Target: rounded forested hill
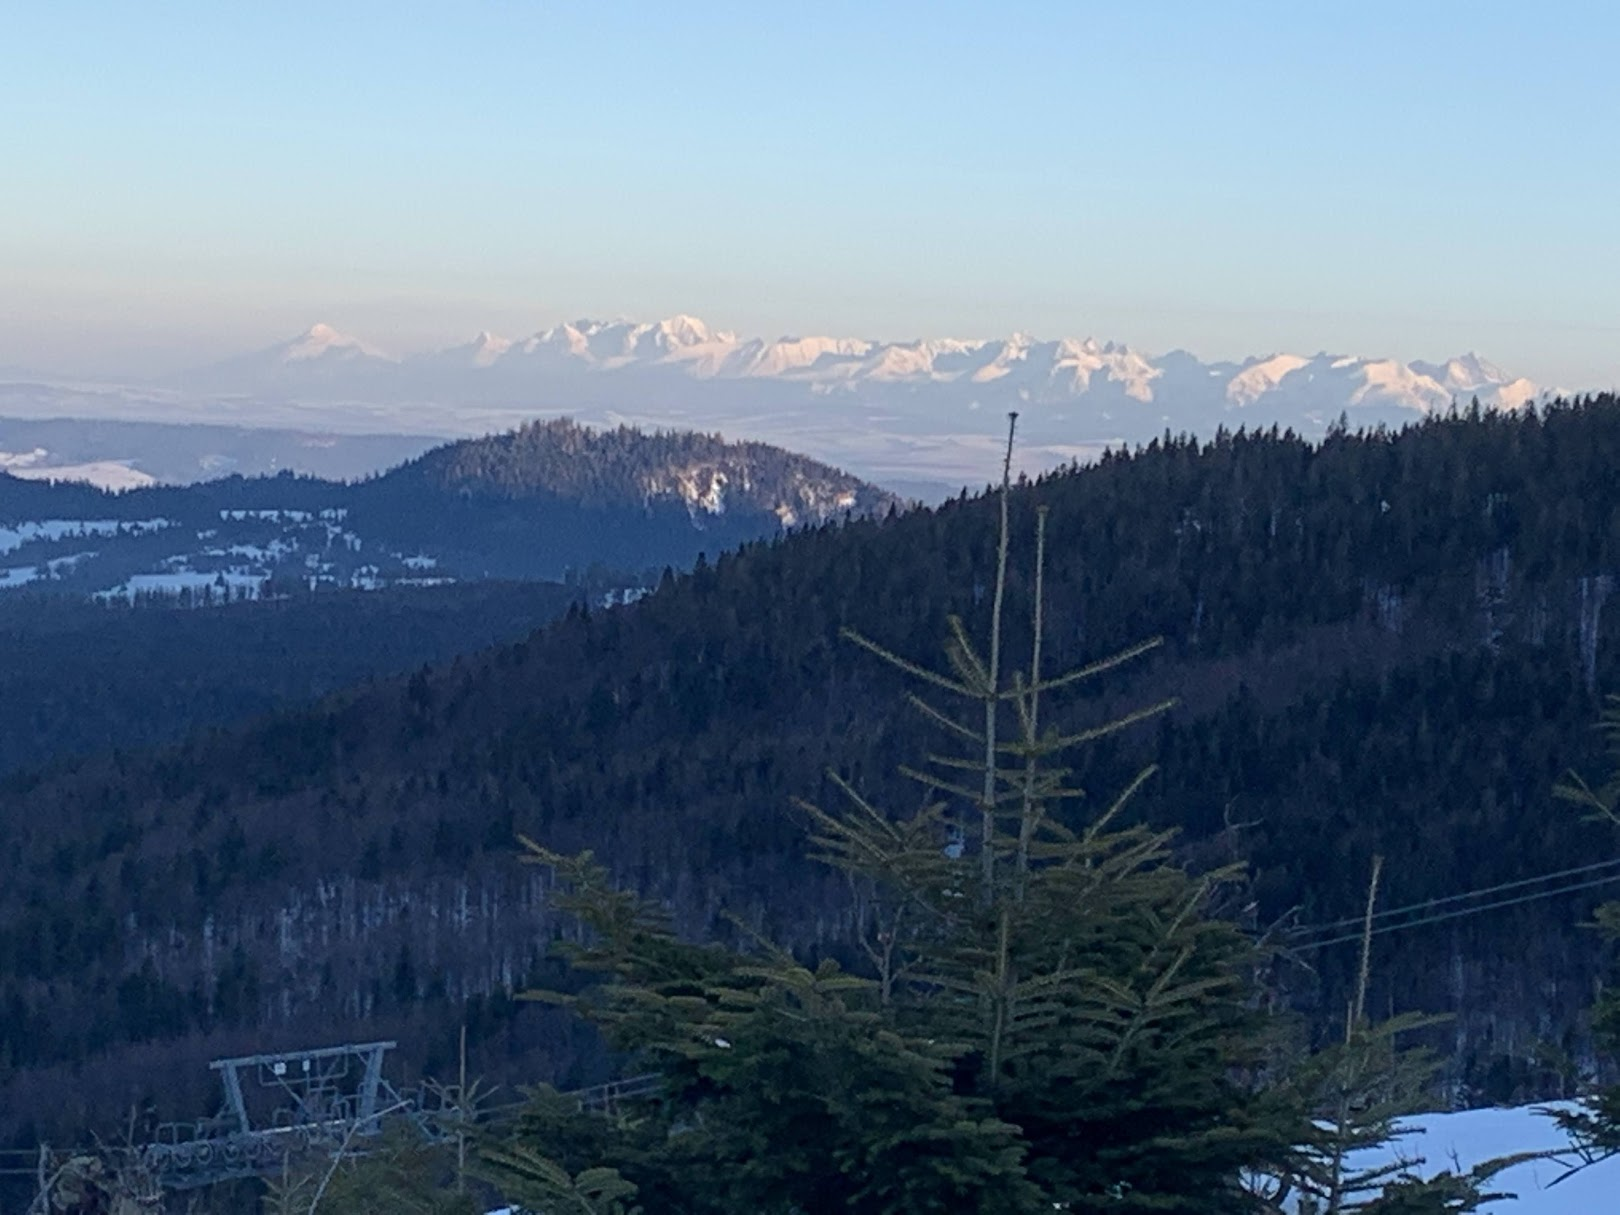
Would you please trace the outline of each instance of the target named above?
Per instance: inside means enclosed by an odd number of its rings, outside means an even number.
[[[839,634],[847,625],[919,661],[937,654],[954,612],[981,636],[991,611],[997,503],[966,496],[938,509],[804,530],[706,562],[628,608],[573,613],[529,638],[252,727],[0,788],[0,1056],[11,1070],[0,1100],[89,1101],[73,1063],[95,1057],[98,1076],[158,1092],[225,1042],[301,1044],[386,1033],[423,1065],[468,1017],[476,1067],[492,1079],[528,1079],[578,1063],[575,1043],[489,1012],[539,964],[551,933],[544,874],[515,864],[516,831],[566,850],[592,847],[622,879],[666,900],[685,932],[729,932],[733,918],[804,950],[838,950],[853,914],[850,890],[811,860],[793,798],[831,799],[831,768],[885,805],[919,797],[894,769],[950,742],[901,701],[902,684]],[[1103,801],[1147,759],[1161,765],[1131,813],[1183,829],[1190,863],[1247,865],[1246,915],[1258,926],[1293,909],[1308,924],[1356,916],[1372,856],[1384,855],[1387,906],[1407,905],[1620,856],[1620,838],[1552,801],[1551,786],[1567,769],[1601,770],[1595,720],[1604,690],[1619,688],[1620,400],[1604,397],[1535,411],[1440,418],[1399,434],[1333,434],[1318,446],[1276,431],[1164,442],[1018,487],[1012,497],[1011,636],[1029,619],[1035,509],[1050,508],[1046,669],[1096,658],[1152,634],[1166,638],[1156,655],[1051,708],[1053,726],[1081,728],[1116,708],[1175,693],[1178,711],[1084,755],[1077,779]],[[1573,1049],[1600,959],[1576,898],[1523,905],[1379,939],[1372,1006],[1451,1011],[1452,1080],[1486,1100],[1515,1097],[1549,1033]],[[1340,1020],[1355,961],[1339,949],[1278,966],[1276,989],[1325,1025]]]
[[[498,435],[448,444],[378,477],[350,484],[297,476],[233,477],[186,486],[152,486],[116,493],[81,485],[29,482],[0,473],[0,556],[7,526],[24,525],[13,537],[17,565],[40,591],[75,596],[117,588],[131,575],[214,570],[254,548],[261,563],[234,572],[257,579],[309,570],[338,585],[376,585],[433,566],[433,577],[465,581],[496,579],[649,583],[666,567],[681,569],[743,543],[830,520],[890,512],[902,503],[892,494],[816,461],[760,443],[730,443],[712,435],[620,429],[597,431],[552,421]],[[83,531],[88,521],[156,524],[147,528],[98,529],[94,552],[65,538],[43,540],[39,523],[61,521],[55,533]],[[278,530],[253,512],[271,512],[279,525],[294,511],[312,516],[300,535]]]
[[[349,519],[353,526],[397,544],[414,543],[441,556],[441,566],[461,577],[554,578],[595,567],[627,572],[689,567],[702,553],[711,557],[750,541],[830,520],[884,513],[900,507],[900,499],[837,469],[766,444],[727,442],[717,436],[685,432],[646,432],[627,427],[598,431],[562,420],[527,425],[516,431],[449,444],[351,490]]]
[[[719,435],[670,431],[648,432],[626,426],[598,431],[565,419],[527,424],[518,430],[440,447],[388,474],[383,481],[422,484],[443,491],[514,498],[551,497],[594,507],[638,506],[676,501],[697,514],[751,513],[773,515],[789,524],[823,522],[846,514],[867,515],[900,505],[899,498],[846,473],[804,456],[759,442],[728,442]]]

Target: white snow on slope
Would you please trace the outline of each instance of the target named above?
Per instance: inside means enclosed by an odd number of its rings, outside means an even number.
[[[0,452],[0,471],[22,479],[52,481],[85,482],[104,489],[123,490],[155,484],[156,478],[133,467],[129,460],[101,460],[78,463],[52,463],[50,453],[43,447],[26,452]]]
[[[1249,405],[1278,388],[1287,376],[1309,365],[1311,360],[1300,356],[1283,354],[1258,361],[1247,366],[1228,381],[1225,392],[1226,399],[1236,405]]]
[[[317,323],[304,333],[283,346],[279,354],[283,362],[302,362],[334,356],[384,358],[381,352],[352,337],[341,333],[326,323]]]
[[[129,534],[140,534],[172,526],[171,521],[164,519],[155,519],[131,521],[121,520],[55,520],[23,522],[0,527],[0,555],[13,551],[31,541],[43,539],[55,542],[67,537],[114,536],[123,531]]]
[[[1516,1194],[1516,1198],[1488,1204],[1483,1210],[1493,1215],[1599,1215],[1620,1210],[1620,1157],[1599,1162],[1560,1180],[1578,1161],[1568,1150],[1568,1140],[1554,1122],[1531,1107],[1421,1115],[1404,1121],[1402,1125],[1423,1132],[1401,1138],[1393,1144],[1352,1158],[1352,1167],[1363,1168],[1394,1159],[1422,1156],[1426,1162],[1415,1171],[1427,1177],[1448,1169],[1462,1173],[1487,1160],[1528,1152],[1560,1152],[1560,1157],[1521,1163],[1497,1175],[1488,1189]]]
[[[178,595],[184,591],[198,592],[209,590],[229,596],[258,597],[264,580],[263,574],[235,570],[212,572],[179,570],[170,572],[136,574],[114,588],[95,593],[98,599],[131,599],[138,595]]]
[[[139,488],[156,484],[156,478],[132,466],[130,461],[95,461],[81,464],[55,465],[6,469],[12,475],[23,479],[43,481],[82,482],[103,489],[117,491]]]

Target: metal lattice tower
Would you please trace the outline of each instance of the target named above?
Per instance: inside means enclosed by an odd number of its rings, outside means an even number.
[[[229,1180],[279,1174],[291,1158],[311,1152],[331,1157],[366,1154],[388,1118],[406,1116],[426,1139],[437,1140],[465,1130],[470,1112],[459,1104],[467,1095],[459,1089],[453,1106],[442,1089],[428,1086],[403,1097],[384,1077],[385,1058],[396,1043],[381,1041],[215,1060],[209,1067],[219,1075],[223,1098],[220,1113],[206,1120],[160,1124],[152,1141],[131,1147],[70,1149],[54,1156],[93,1179],[119,1178],[155,1201],[160,1191],[193,1189]],[[611,1116],[624,1104],[654,1096],[662,1085],[659,1075],[628,1077],[570,1093],[583,1112]],[[499,1122],[521,1111],[525,1100],[472,1115],[480,1122]],[[0,1174],[48,1174],[49,1149],[41,1148],[37,1168],[0,1168]]]
[[[220,1077],[224,1099],[221,1114],[199,1122],[166,1124],[158,1128],[156,1139],[138,1150],[144,1167],[167,1189],[189,1188],[274,1171],[292,1154],[312,1149],[340,1152],[380,1132],[383,1116],[395,1113],[422,1114],[420,1098],[403,1098],[383,1077],[383,1062],[395,1042],[373,1042],[308,1050],[220,1059],[209,1065]]]

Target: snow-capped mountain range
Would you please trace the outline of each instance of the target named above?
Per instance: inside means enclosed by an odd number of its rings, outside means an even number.
[[[934,492],[991,478],[1007,410],[1021,411],[1021,464],[1028,470],[1092,456],[1108,445],[1144,442],[1167,430],[1209,436],[1219,427],[1282,425],[1315,436],[1345,413],[1353,426],[1400,425],[1477,398],[1487,408],[1519,408],[1545,392],[1472,353],[1435,364],[1332,354],[1273,354],[1236,361],[1206,362],[1183,350],[1155,356],[1115,342],[1030,337],[885,341],[853,337],[744,338],[683,314],[655,322],[579,320],[515,339],[483,333],[461,346],[398,358],[322,323],[288,341],[185,373],[126,395],[120,417],[461,436],[508,428],[524,420],[569,415],[585,423],[721,431],[731,438],[762,440],[830,462],[905,492]],[[45,385],[32,416],[64,416]]]
[[[1123,345],[1087,339],[1040,340],[1020,333],[1002,339],[889,341],[831,337],[742,338],[684,314],[652,323],[584,320],[558,325],[518,341],[483,333],[467,344],[399,360],[321,323],[288,342],[193,372],[180,382],[231,392],[342,392],[400,397],[442,392],[452,378],[470,399],[548,389],[558,378],[581,374],[646,374],[687,382],[756,381],[798,385],[820,395],[930,394],[944,403],[964,397],[979,404],[1048,406],[1135,402],[1145,412],[1156,406],[1180,415],[1193,403],[1229,413],[1279,407],[1288,412],[1390,408],[1421,415],[1476,396],[1486,406],[1515,408],[1536,397],[1539,386],[1508,374],[1472,352],[1440,364],[1347,356],[1275,354],[1236,362],[1204,363],[1181,350],[1156,358]]]

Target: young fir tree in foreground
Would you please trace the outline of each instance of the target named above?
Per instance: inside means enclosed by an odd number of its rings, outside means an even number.
[[[591,856],[565,857],[525,839],[526,859],[555,869],[558,906],[589,930],[570,961],[604,980],[578,997],[530,994],[568,1004],[603,1030],[610,1046],[663,1076],[659,1092],[608,1119],[587,1117],[555,1096],[538,1098],[488,1163],[497,1183],[571,1185],[588,1174],[618,1202],[691,1215],[948,1212],[1155,1211],[1205,1215],[1279,1209],[1245,1181],[1256,1174],[1304,1177],[1317,1130],[1300,1084],[1258,1085],[1272,1027],[1254,991],[1255,948],[1214,906],[1235,873],[1190,874],[1173,862],[1171,834],[1128,823],[1129,798],[1153,773],[1149,767],[1108,803],[1094,806],[1075,784],[1065,758],[1077,748],[1167,710],[1161,702],[1078,731],[1052,728],[1049,700],[1148,651],[1150,642],[1078,669],[1050,675],[1043,667],[1045,515],[1038,515],[1029,639],[1018,667],[1006,660],[1009,483],[1004,468],[1000,536],[988,639],[981,645],[953,618],[942,668],[925,667],[856,634],[849,639],[916,680],[912,705],[935,725],[946,745],[905,770],[928,791],[926,803],[909,814],[875,806],[842,780],[843,806],[806,805],[819,856],[848,875],[859,894],[860,941],[873,973],[855,976],[828,962],[811,971],[762,940],[748,952],[678,941],[660,909],[615,888]],[[1471,1209],[1405,1185],[1337,1209],[1440,1212]]]
[[[1553,1115],[1571,1137],[1572,1143],[1586,1164],[1620,1153],[1620,1084],[1609,1084],[1588,1095],[1576,1108]],[[1573,773],[1554,793],[1584,809],[1592,818],[1620,825],[1620,696],[1610,696],[1598,727],[1606,737],[1612,768],[1604,783],[1595,787]],[[1620,1057],[1620,985],[1612,985],[1599,994],[1594,1006],[1592,1028],[1596,1046],[1611,1058]],[[1597,909],[1595,927],[1609,944],[1620,942],[1620,902],[1609,902]]]
[[[1488,1203],[1515,1195],[1489,1189],[1493,1177],[1535,1153],[1489,1159],[1462,1174],[1450,1168],[1424,1176],[1425,1157],[1405,1147],[1414,1131],[1401,1125],[1400,1118],[1423,1108],[1438,1065],[1430,1050],[1403,1046],[1401,1038],[1447,1019],[1408,1012],[1374,1024],[1367,1014],[1367,997],[1372,969],[1372,938],[1382,859],[1375,856],[1362,924],[1358,979],[1341,1040],[1327,1044],[1293,1067],[1280,1083],[1296,1092],[1303,1107],[1312,1113],[1311,1126],[1290,1174],[1257,1179],[1256,1191],[1266,1196],[1272,1209],[1306,1215],[1446,1215],[1476,1211]]]

